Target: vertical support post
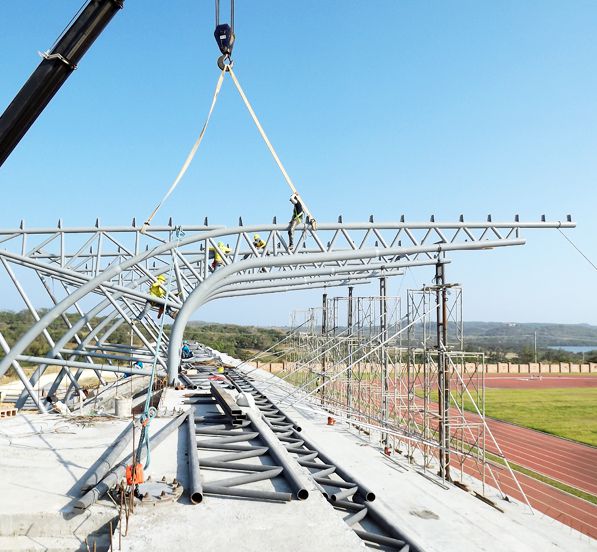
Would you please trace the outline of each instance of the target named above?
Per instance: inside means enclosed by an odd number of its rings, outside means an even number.
[[[381,365],[382,370],[381,377],[381,386],[382,426],[386,427],[389,417],[388,401],[389,395],[389,382],[388,363],[387,346],[386,342],[388,338],[387,325],[387,307],[386,278],[381,276],[379,283],[380,283],[380,338],[382,345],[380,349],[381,353]],[[382,433],[382,441],[385,447],[388,443],[388,433]]]
[[[438,398],[439,432],[440,447],[439,452],[439,462],[440,466],[439,475],[445,480],[450,480],[450,434],[449,417],[450,395],[450,377],[446,359],[447,337],[447,290],[445,280],[445,264],[439,261],[436,265],[435,281],[436,285],[436,322],[438,365]]]
[[[350,418],[353,400],[352,402],[352,398],[353,356],[353,286],[349,286],[348,291],[347,320],[348,353],[348,362],[349,368],[347,372],[347,405],[348,417]]]
[[[323,406],[325,403],[326,387],[326,356],[327,344],[325,343],[327,335],[327,300],[328,296],[327,293],[323,293],[322,300],[322,324],[321,331],[324,351],[322,357],[322,383],[323,385],[321,389],[321,402]]]

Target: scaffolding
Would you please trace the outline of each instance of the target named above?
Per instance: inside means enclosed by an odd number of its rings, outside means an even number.
[[[324,292],[321,307],[292,312],[290,336],[284,368],[277,376],[294,387],[286,393],[281,403],[295,404],[304,401],[315,401],[334,415],[345,420],[355,429],[368,435],[372,443],[380,445],[386,454],[401,454],[426,476],[439,478],[442,486],[449,482],[465,485],[465,476],[469,475],[480,481],[484,495],[487,483],[501,491],[499,481],[492,468],[492,459],[504,463],[515,481],[514,475],[485,421],[485,354],[464,351],[461,286],[445,283],[443,262],[436,265],[435,284],[407,292],[406,312],[403,316],[400,298],[387,296],[385,278],[380,278],[380,296],[355,297],[351,286],[346,297],[330,297]],[[267,386],[283,384],[277,378]]]

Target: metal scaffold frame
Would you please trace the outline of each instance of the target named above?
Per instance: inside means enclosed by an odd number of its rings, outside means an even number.
[[[291,319],[299,323],[306,312],[309,324],[301,323],[286,346],[284,369],[261,388],[264,392],[274,386],[286,392],[280,404],[295,404],[305,401],[313,401],[334,414],[343,418],[360,431],[364,431],[390,455],[398,451],[431,477],[437,474],[444,485],[457,479],[464,485],[464,475],[471,475],[481,482],[483,495],[487,481],[505,495],[486,455],[487,446],[505,465],[527,503],[527,499],[485,420],[484,354],[465,352],[462,313],[462,290],[458,285],[446,284],[444,277],[444,259],[436,266],[436,280],[433,285],[407,292],[407,314],[402,318],[399,298],[383,295],[372,297],[354,297],[351,287],[347,297],[323,297],[322,307],[293,312]],[[385,292],[385,280],[380,278],[380,292]]]
[[[425,222],[353,223],[320,223],[316,230],[305,224],[295,228],[295,249],[288,248],[288,225],[275,223],[262,225],[228,227],[203,225],[175,226],[172,222],[143,231],[133,222],[132,226],[104,227],[98,219],[94,226],[66,228],[60,220],[56,227],[29,228],[22,222],[19,228],[0,230],[0,267],[5,276],[0,281],[14,289],[32,317],[32,325],[10,344],[0,332],[0,345],[4,353],[0,361],[0,377],[11,367],[23,385],[19,396],[14,398],[18,408],[34,407],[44,412],[57,397],[67,403],[82,396],[81,375],[90,373],[102,385],[108,373],[150,375],[151,370],[138,364],[156,361],[157,375],[176,381],[184,329],[191,316],[205,302],[228,297],[366,283],[377,278],[399,276],[405,268],[432,265],[452,251],[485,249],[525,244],[520,235],[522,229],[575,227],[572,221],[560,222],[493,222],[490,217],[486,222]],[[138,320],[148,301],[152,309],[179,310],[170,335],[156,346],[159,327],[150,314]],[[167,298],[150,296],[148,288],[160,274],[172,274]],[[266,245],[257,248],[252,238],[258,232]],[[58,367],[59,372],[46,381],[48,367]],[[50,305],[42,310],[36,305]],[[124,327],[127,339],[121,338]]]

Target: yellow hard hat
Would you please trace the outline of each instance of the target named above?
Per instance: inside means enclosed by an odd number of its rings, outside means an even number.
[[[254,236],[253,237],[255,241],[258,240],[260,240],[260,238],[259,234],[254,234]]]
[[[165,282],[167,279],[165,275],[163,274],[161,274],[157,276],[157,280],[161,282]]]

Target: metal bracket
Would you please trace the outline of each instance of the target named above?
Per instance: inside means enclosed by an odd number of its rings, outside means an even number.
[[[77,64],[73,63],[60,54],[58,53],[54,53],[50,54],[49,52],[37,52],[43,59],[50,60],[57,59],[65,64],[73,70],[77,70]]]

